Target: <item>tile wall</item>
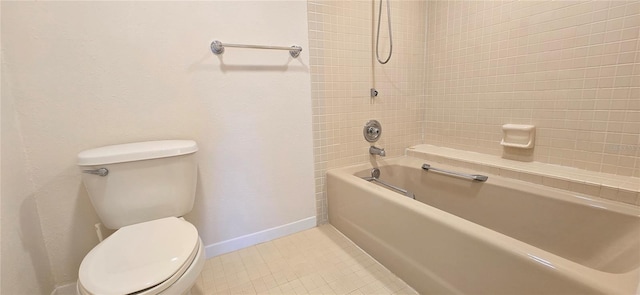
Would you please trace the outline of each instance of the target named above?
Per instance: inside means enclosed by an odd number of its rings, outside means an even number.
[[[427,1],[427,30],[426,103],[424,143],[501,156],[503,150],[499,144],[501,137],[501,125],[507,123],[533,124],[537,126],[537,138],[532,160],[594,171],[634,177],[640,176],[640,22],[640,2],[636,1]]]
[[[407,147],[422,143],[501,156],[506,153],[500,145],[501,125],[508,123],[537,125],[536,147],[529,160],[624,176],[640,177],[640,2],[633,1],[392,1],[393,56],[388,64],[380,65],[375,59],[375,36],[379,1],[334,1],[308,0],[308,9],[311,67],[317,215],[320,223],[326,221],[325,171],[329,169],[369,161],[368,144],[362,137],[362,127],[368,119],[378,119],[383,125],[383,137],[376,145],[385,148],[389,156],[401,155]],[[387,56],[389,43],[384,5],[381,32],[381,57]],[[368,92],[372,86],[381,92],[379,98],[371,99]]]
[[[327,204],[325,192],[325,171],[329,169],[368,161],[370,157],[368,151],[370,144],[363,139],[362,129],[365,123],[372,118],[380,121],[383,127],[382,137],[375,145],[386,149],[387,157],[403,155],[406,147],[421,143],[425,101],[423,84],[425,80],[425,62],[424,47],[426,35],[425,27],[426,23],[425,15],[426,1],[391,1],[393,54],[388,64],[380,65],[375,59],[375,36],[379,1],[336,1],[308,0],[308,16],[312,88],[313,120],[317,213],[319,224],[327,221]],[[389,45],[385,2],[383,12],[379,52],[382,59],[387,56]],[[370,90],[374,86],[380,93],[376,99],[370,99]]]

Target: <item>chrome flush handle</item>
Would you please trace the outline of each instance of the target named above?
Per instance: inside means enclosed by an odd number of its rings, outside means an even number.
[[[100,169],[88,170],[83,170],[82,172],[84,173],[96,175],[101,176],[103,177],[108,175],[109,174],[109,170],[106,168],[98,168]]]

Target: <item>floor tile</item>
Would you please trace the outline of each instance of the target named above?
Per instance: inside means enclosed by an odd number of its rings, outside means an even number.
[[[206,261],[204,268],[191,292],[193,295],[210,294],[364,294],[418,294],[417,292],[359,248],[330,225],[323,225],[302,232],[212,258]]]

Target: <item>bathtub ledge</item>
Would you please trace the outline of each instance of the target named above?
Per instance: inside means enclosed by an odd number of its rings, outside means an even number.
[[[502,158],[498,156],[435,146],[426,144],[422,144],[406,148],[406,155],[438,163],[465,168],[480,172],[492,174],[574,192],[594,197],[602,198],[633,205],[640,206],[640,178],[609,174],[538,162],[521,162]]]

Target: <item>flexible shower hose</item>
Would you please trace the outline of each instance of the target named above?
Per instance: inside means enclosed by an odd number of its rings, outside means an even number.
[[[383,0],[380,0],[378,19],[377,33],[376,42],[376,57],[378,61],[382,64],[386,64],[390,59],[392,54],[393,49],[392,32],[391,28],[390,9],[390,5],[389,0],[387,0],[387,14],[389,37],[390,45],[389,54],[386,60],[382,61],[379,56],[379,46],[380,28],[381,18],[382,4]]]

